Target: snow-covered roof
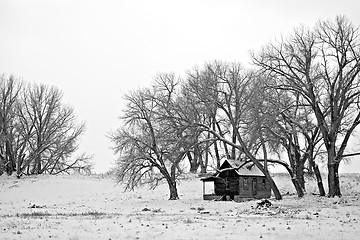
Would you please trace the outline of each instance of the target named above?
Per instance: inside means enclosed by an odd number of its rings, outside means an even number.
[[[231,167],[236,168],[240,167],[242,163],[240,160],[229,159],[225,159],[223,163],[221,164],[220,168],[221,170],[221,167],[226,163],[224,162],[228,162],[231,166]]]
[[[238,160],[229,159],[225,159],[223,163],[220,168],[221,171],[222,167],[225,163],[226,162],[228,162],[231,167],[232,168],[236,169],[236,173],[239,175],[252,176],[264,176],[264,175],[261,171],[254,163],[250,162],[246,164],[244,164],[244,161]]]
[[[244,164],[245,162],[244,161],[229,159],[225,159],[223,163],[221,165],[219,171],[212,176],[205,177],[200,180],[205,181],[212,181],[216,178],[218,178],[219,174],[224,171],[234,169],[236,173],[240,176],[259,176],[263,177],[265,176],[261,171],[255,164],[251,162]],[[231,166],[230,167],[226,167],[226,163],[227,163]]]
[[[249,163],[247,164],[236,170],[236,171],[239,175],[248,176],[265,176],[257,166],[256,167],[253,163]]]

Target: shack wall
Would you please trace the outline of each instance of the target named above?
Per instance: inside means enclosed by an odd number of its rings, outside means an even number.
[[[228,177],[230,178],[222,179],[216,179],[214,183],[215,185],[215,194],[218,195],[238,195],[239,193],[239,179],[235,177]]]
[[[257,176],[240,176],[239,179],[239,197],[242,198],[269,198],[271,195],[271,190],[270,185],[268,181],[265,177]]]

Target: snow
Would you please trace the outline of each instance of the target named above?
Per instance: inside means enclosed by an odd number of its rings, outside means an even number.
[[[98,175],[84,176],[79,175],[63,176],[43,176],[18,178],[11,176],[0,176],[0,239],[160,239],[306,239],[355,239],[360,233],[360,184],[360,174],[348,174],[341,177],[342,198],[319,197],[316,193],[316,183],[312,180],[308,185],[307,192],[304,198],[298,199],[287,176],[279,174],[274,177],[283,195],[283,200],[278,201],[273,198],[269,199],[272,204],[270,208],[257,208],[258,200],[244,202],[202,201],[202,183],[198,177],[190,175],[180,181],[179,190],[180,200],[172,201],[168,200],[168,187],[164,183],[154,190],[144,187],[132,192],[123,192],[123,185],[117,185],[112,177]]]

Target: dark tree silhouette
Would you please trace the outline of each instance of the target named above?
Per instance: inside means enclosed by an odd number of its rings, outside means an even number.
[[[1,79],[0,91],[1,109],[0,119],[1,127],[1,140],[0,144],[1,166],[5,166],[7,174],[11,174],[16,171],[18,177],[24,174],[38,174],[47,173],[51,174],[66,173],[73,171],[80,171],[90,172],[92,165],[90,162],[90,157],[84,154],[72,159],[72,156],[78,148],[78,141],[85,129],[85,124],[77,124],[73,109],[67,106],[62,103],[62,94],[57,88],[39,84],[27,85],[22,82],[17,80],[12,76],[7,79],[4,75]]]
[[[359,30],[345,16],[337,16],[335,21],[320,21],[313,29],[299,28],[293,34],[283,41],[267,45],[259,54],[253,56],[255,64],[259,66],[262,70],[278,80],[277,88],[298,93],[310,106],[316,118],[319,129],[322,135],[327,154],[329,197],[341,196],[338,169],[351,135],[360,123],[359,97],[360,93],[360,39]]]
[[[180,106],[176,102],[176,86],[178,85],[173,74],[161,74],[156,77],[154,87],[136,91],[126,95],[124,98],[127,104],[122,116],[123,123],[123,127],[111,134],[111,139],[114,145],[114,150],[119,156],[117,163],[116,174],[119,181],[125,182],[126,189],[133,190],[134,188],[144,184],[150,184],[151,187],[156,187],[163,178],[168,183],[170,194],[169,200],[174,200],[179,198],[177,187],[177,179],[181,172],[179,169],[179,164],[196,141],[197,136],[195,132],[188,129],[181,124],[186,117],[182,113]]]

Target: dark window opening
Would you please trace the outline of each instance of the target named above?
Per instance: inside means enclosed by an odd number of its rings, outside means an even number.
[[[248,178],[244,178],[243,181],[243,188],[244,190],[248,190],[249,188],[248,182]]]
[[[228,179],[223,180],[225,181],[225,188],[226,190],[230,190],[229,182]]]
[[[262,179],[262,189],[265,190],[266,188],[266,179]]]
[[[256,195],[257,193],[257,179],[255,178],[253,178],[252,185],[253,195]]]

